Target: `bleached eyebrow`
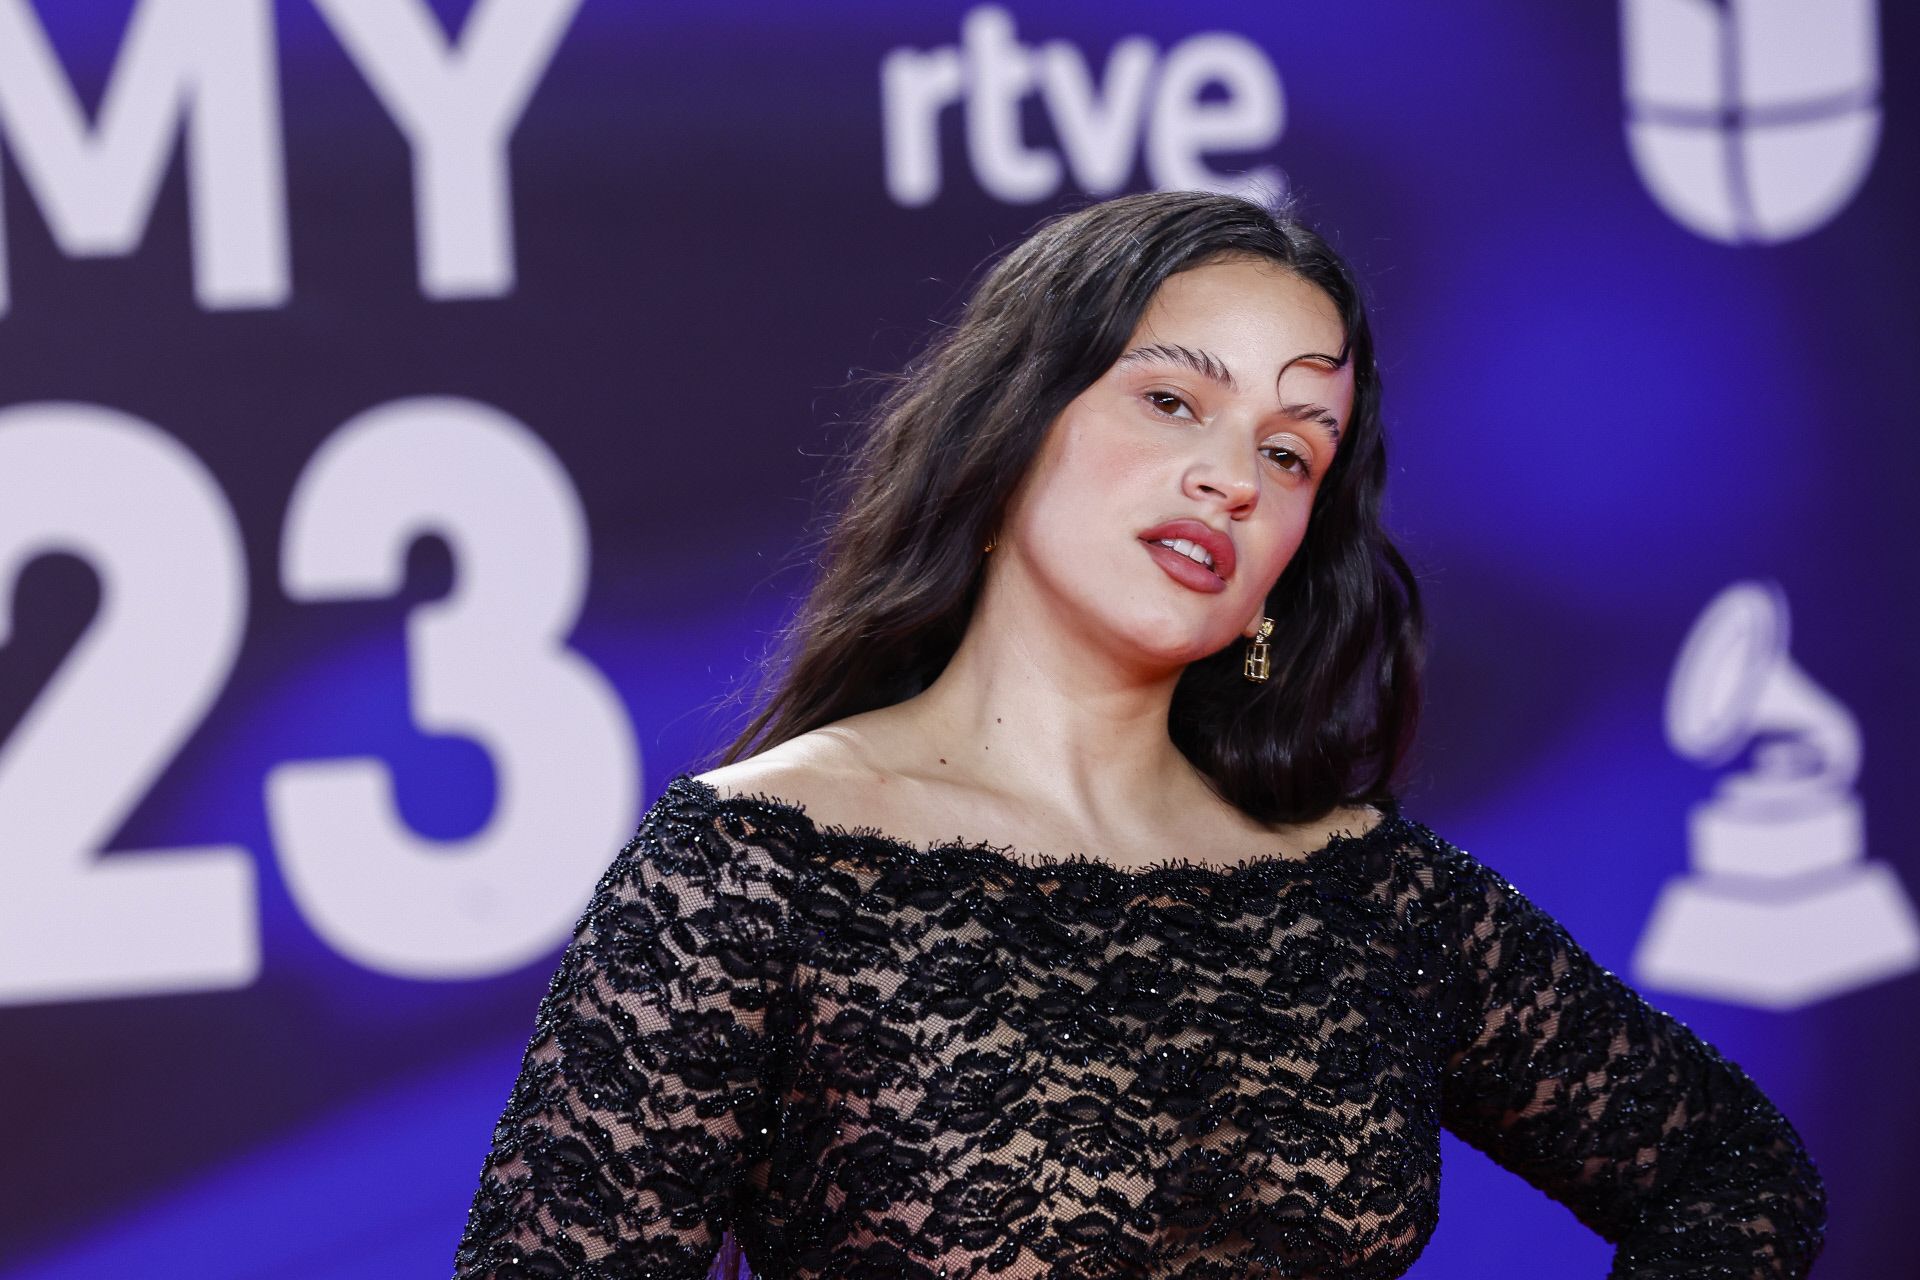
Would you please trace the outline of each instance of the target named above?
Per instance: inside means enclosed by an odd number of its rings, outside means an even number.
[[[1159,359],[1182,365],[1218,383],[1230,391],[1238,391],[1238,386],[1231,372],[1224,363],[1210,353],[1191,349],[1177,344],[1157,343],[1133,348],[1116,360],[1115,365]]]
[[[1330,443],[1337,447],[1342,435],[1338,416],[1325,406],[1312,402],[1282,405],[1281,412],[1299,420],[1317,422],[1325,428],[1330,438]],[[1343,345],[1339,355],[1306,352],[1288,362],[1288,367],[1302,360],[1321,362],[1334,371],[1345,367],[1351,357],[1351,345]]]
[[[1329,408],[1316,403],[1284,404],[1279,411],[1298,420],[1317,422],[1325,427],[1332,443],[1337,446],[1341,436],[1341,430],[1338,418]]]
[[[1206,351],[1199,351],[1176,344],[1155,343],[1135,347],[1118,358],[1116,365],[1161,360],[1184,366],[1232,391],[1238,391],[1238,386],[1231,372],[1219,358]],[[1305,402],[1281,406],[1280,412],[1297,420],[1314,422],[1324,427],[1331,443],[1337,447],[1342,435],[1338,416],[1325,406],[1317,403]],[[1312,355],[1299,357],[1333,361],[1331,357]]]

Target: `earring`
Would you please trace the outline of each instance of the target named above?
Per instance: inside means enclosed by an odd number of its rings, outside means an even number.
[[[1267,640],[1275,625],[1272,620],[1262,615],[1251,644],[1245,655],[1243,674],[1247,680],[1254,682],[1265,682],[1269,676],[1269,647]]]
[[[990,534],[988,539],[982,549],[983,554],[990,554],[995,548],[997,544],[997,538]]]

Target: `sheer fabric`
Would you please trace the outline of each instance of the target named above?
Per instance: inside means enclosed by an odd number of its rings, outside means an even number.
[[[763,795],[726,797],[686,773],[676,777],[602,878],[538,1010],[536,1030],[498,1125],[456,1257],[457,1277],[701,1280],[730,1229],[763,1280],[1396,1277],[1410,1267],[1436,1226],[1443,1125],[1560,1202],[1616,1247],[1613,1277],[1786,1277],[1806,1275],[1823,1242],[1825,1191],[1796,1133],[1739,1066],[1633,992],[1499,875],[1399,811],[1305,855],[1278,854],[1217,868],[1174,857],[1131,871],[1079,854],[1055,860],[976,842],[922,849],[865,828],[819,827],[801,806]]]

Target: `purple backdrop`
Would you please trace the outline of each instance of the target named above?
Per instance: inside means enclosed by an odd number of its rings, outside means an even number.
[[[820,477],[868,400],[849,373],[897,367],[956,305],[980,262],[1052,210],[1121,189],[1262,183],[1292,188],[1368,281],[1386,376],[1393,525],[1420,572],[1435,631],[1429,715],[1406,807],[1516,882],[1600,958],[1745,1065],[1801,1129],[1833,1199],[1826,1277],[1902,1274],[1919,1123],[1905,1068],[1920,1047],[1911,898],[1920,862],[1897,806],[1915,771],[1916,321],[1916,15],[1853,0],[1400,3],[622,4],[612,0],[104,0],[86,5],[0,0],[0,1117],[0,1276],[376,1277],[444,1274],[539,997],[591,883],[668,777],[725,739],[724,696],[807,581],[797,553]],[[1449,1138],[1442,1225],[1415,1275],[1603,1274],[1609,1250],[1554,1202]]]

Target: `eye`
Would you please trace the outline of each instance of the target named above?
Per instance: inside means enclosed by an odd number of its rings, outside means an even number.
[[[1307,459],[1287,447],[1280,445],[1271,445],[1262,447],[1261,452],[1273,458],[1283,471],[1305,477],[1312,475],[1312,468]]]
[[[1151,390],[1143,393],[1143,397],[1160,415],[1168,417],[1177,417],[1170,406],[1175,406],[1186,409],[1188,418],[1192,420],[1195,416],[1190,405],[1178,394],[1162,390]]]

